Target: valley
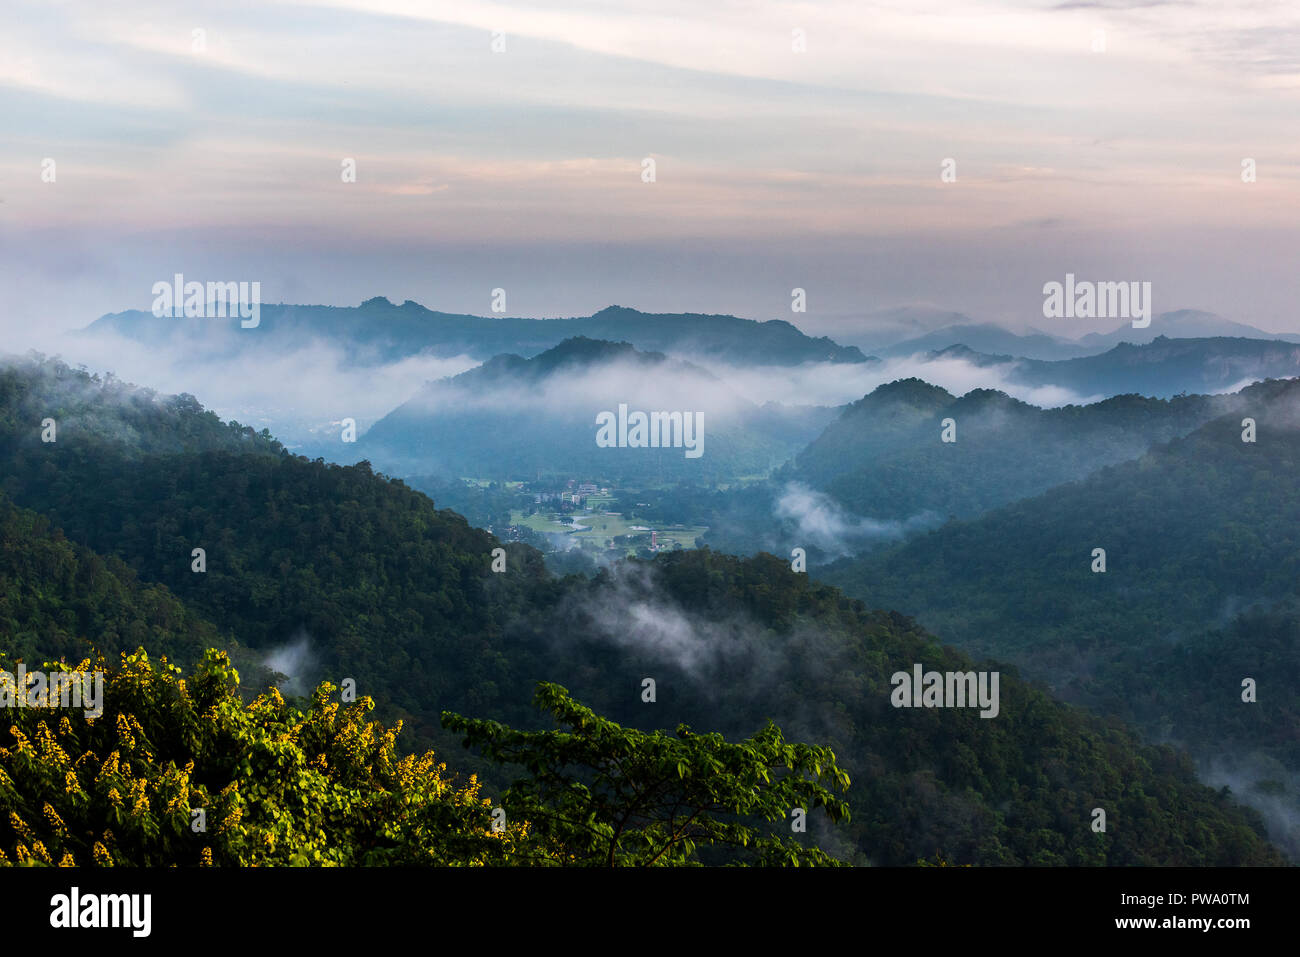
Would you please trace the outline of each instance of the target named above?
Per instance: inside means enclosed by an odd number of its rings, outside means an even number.
[[[1287,736],[1297,714],[1275,684],[1294,660],[1289,554],[1260,549],[1261,535],[1300,526],[1268,476],[1291,474],[1294,380],[1266,380],[1226,394],[1118,395],[1086,403],[1040,406],[987,387],[955,393],[916,377],[892,380],[840,405],[756,404],[727,382],[735,371],[598,340],[570,339],[530,357],[502,356],[433,384],[324,458],[297,457],[267,431],[224,421],[191,397],[169,398],[37,356],[11,361],[0,389],[10,527],[44,535],[32,515],[183,605],[184,632],[155,638],[154,648],[193,664],[202,645],[222,647],[247,674],[297,687],[345,677],[376,693],[382,715],[407,723],[410,745],[457,750],[435,717],[442,708],[486,711],[529,727],[528,682],[559,679],[619,721],[644,721],[618,689],[622,672],[654,675],[667,715],[743,735],[764,717],[834,746],[852,773],[873,768],[868,800],[892,808],[939,785],[901,844],[881,819],[822,838],[859,863],[900,863],[933,855],[976,863],[1263,860],[1265,832],[1283,854],[1298,848],[1289,824],[1300,767]],[[1041,743],[1029,729],[1044,720],[1071,744],[1070,804],[1124,799],[1108,766],[1123,765],[1146,787],[1177,790],[1179,803],[1207,801],[1258,837],[1187,853],[1123,842],[1089,849],[1066,835],[1089,816],[1037,788]],[[596,440],[596,409],[684,407],[711,423],[701,454]],[[137,626],[102,631],[91,610],[56,642],[15,618],[14,647],[24,654],[127,650]],[[1257,710],[1237,715],[1229,702],[1238,674],[1265,677]],[[1044,801],[1060,824],[1055,838],[1029,837],[1017,822]],[[1101,726],[1056,699],[1138,729],[1094,752]],[[462,753],[458,765],[494,787],[507,783],[482,759]],[[23,423],[57,420],[58,442],[42,443]],[[947,673],[956,697],[931,699],[930,677]],[[1103,576],[1087,570],[1097,544],[1108,553]],[[194,575],[187,558],[196,545],[205,551],[204,574]],[[1241,417],[1256,419],[1255,443],[1242,443]],[[917,688],[901,700],[897,678],[914,674]],[[1195,774],[1232,789],[1198,791]]]

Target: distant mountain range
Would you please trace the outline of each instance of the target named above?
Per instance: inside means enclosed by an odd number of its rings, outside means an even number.
[[[910,305],[849,314],[814,316],[801,321],[804,328],[826,334],[836,341],[856,346],[868,353],[877,354],[891,346],[906,341],[916,339],[945,328],[973,325],[977,322],[961,312],[936,307]]]
[[[785,320],[758,321],[729,315],[648,313],[612,305],[590,316],[548,319],[468,315],[435,311],[409,300],[397,305],[380,295],[353,307],[281,304],[263,304],[259,326],[242,330],[238,319],[157,317],[143,309],[106,314],[81,332],[92,337],[112,334],[159,345],[179,343],[224,355],[275,342],[293,351],[316,339],[347,347],[359,363],[384,362],[419,354],[484,360],[506,352],[530,358],[573,336],[627,342],[641,350],[734,364],[788,366],[807,362],[868,363],[878,361],[863,350],[890,357],[923,354],[962,345],[976,353],[1050,361],[1100,354],[1121,343],[1146,344],[1157,338],[1207,338],[1230,337],[1300,342],[1300,335],[1275,334],[1204,311],[1180,310],[1157,315],[1146,329],[1136,329],[1127,321],[1109,333],[1091,333],[1075,339],[1039,328],[1021,334],[994,323],[977,321],[957,311],[906,306],[862,315],[806,320],[804,327],[834,330],[835,336],[813,337]]]
[[[836,328],[839,341],[851,342],[883,357],[909,356],[943,350],[960,345],[979,353],[1050,361],[1101,354],[1121,343],[1146,344],[1161,336],[1169,338],[1206,338],[1229,337],[1300,342],[1300,336],[1272,333],[1204,311],[1180,310],[1155,315],[1147,328],[1134,328],[1129,320],[1107,333],[1090,333],[1076,339],[1063,335],[1069,326],[1050,332],[1038,327],[1021,334],[995,323],[977,321],[961,313],[938,310],[896,309],[862,317],[859,325],[820,323],[819,328]]]
[[[784,320],[759,321],[724,315],[646,313],[614,305],[587,317],[552,319],[477,316],[433,311],[409,300],[399,305],[377,296],[356,307],[273,304],[262,305],[258,327],[243,329],[238,319],[156,317],[148,311],[134,310],[102,316],[83,331],[90,336],[113,334],[161,345],[180,343],[227,355],[247,348],[297,350],[314,340],[325,340],[348,348],[360,364],[387,362],[422,353],[448,357],[461,355],[481,360],[508,353],[530,358],[574,336],[628,343],[639,349],[737,364],[787,366],[810,362],[861,363],[872,361],[854,346],[842,346],[826,338],[811,338]]]
[[[1109,333],[1090,333],[1076,340],[1082,346],[1097,350],[1110,348],[1119,343],[1146,344],[1161,336],[1172,338],[1207,338],[1230,337],[1254,339],[1269,339],[1300,343],[1300,336],[1267,332],[1250,325],[1233,321],[1216,314],[1197,310],[1180,310],[1156,315],[1147,328],[1134,328],[1130,320]]]
[[[357,307],[267,305],[257,328],[242,329],[238,319],[161,318],[139,311],[107,315],[83,330],[84,341],[110,352],[117,336],[144,344],[187,372],[179,380],[217,383],[226,413],[274,427],[303,452],[348,462],[363,454],[394,474],[477,475],[505,470],[522,475],[573,467],[602,471],[615,462],[632,469],[623,476],[641,482],[750,478],[764,475],[802,449],[833,416],[832,411],[747,403],[725,386],[733,369],[774,369],[833,363],[836,380],[851,387],[861,374],[861,396],[896,368],[900,379],[912,375],[947,383],[973,379],[963,364],[985,369],[974,381],[1046,406],[1133,393],[1157,397],[1235,391],[1251,381],[1300,375],[1300,345],[1208,313],[1186,310],[1157,316],[1146,331],[1122,327],[1075,342],[1038,330],[1022,335],[945,310],[895,310],[873,316],[875,333],[909,337],[880,349],[884,361],[825,337],[811,338],[790,323],[701,314],[655,315],[615,306],[581,319],[527,319],[453,315],[376,297]],[[275,380],[255,374],[246,383],[230,371],[267,367],[257,362],[274,356],[282,366],[304,350],[311,352],[298,366],[322,382],[353,366],[353,384],[416,355],[461,358],[453,366],[485,361],[483,372],[428,387],[412,398],[418,378],[394,390],[360,414],[323,405],[314,420],[304,419],[287,397],[303,383],[286,383],[282,401]],[[615,411],[628,397],[630,380],[644,380],[646,411],[696,408],[706,414],[708,449],[702,460],[684,461],[656,450],[599,449],[592,434],[596,411]],[[547,353],[575,340],[615,343],[649,358],[630,365],[627,380],[607,379],[594,394],[565,396],[564,377],[579,371],[583,380],[616,355],[593,346]],[[340,415],[375,424],[356,447],[338,443]],[[1225,330],[1242,335],[1189,338],[1182,335]],[[521,403],[512,410],[499,400],[507,392]],[[1132,337],[1151,340],[1135,344],[1115,340]],[[503,435],[523,436],[510,444]]]
[[[1251,382],[1269,378],[1288,378],[1300,375],[1300,344],[1278,340],[1216,337],[1203,339],[1158,337],[1143,345],[1121,343],[1098,355],[1051,361],[1019,358],[1011,355],[987,355],[959,345],[925,355],[928,361],[959,360],[986,367],[998,366],[1006,384],[1029,388],[1050,387],[1067,390],[1085,398],[1135,393],[1166,397],[1184,393],[1209,393],[1234,391]]]
[[[1109,347],[1090,347],[1043,333],[1018,334],[991,323],[971,323],[944,327],[916,338],[906,340],[877,350],[882,357],[906,356],[937,351],[960,345],[979,353],[1008,354],[1020,357],[1045,360],[1056,360],[1093,354]]]

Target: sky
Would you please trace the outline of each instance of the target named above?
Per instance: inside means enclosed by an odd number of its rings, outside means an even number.
[[[0,48],[0,329],[9,347],[36,345],[109,312],[150,307],[156,281],[260,281],[262,301],[354,305],[377,294],[447,311],[490,315],[493,289],[505,289],[507,315],[584,316],[608,305],[786,319],[826,332],[876,311],[915,303],[1068,337],[1116,327],[1115,320],[1045,319],[1042,286],[1072,273],[1082,280],[1152,282],[1154,312],[1195,307],[1275,331],[1300,332],[1300,135],[1300,3],[1269,0],[1198,2],[685,2],[407,2],[368,0],[281,3],[4,0]],[[806,289],[807,314],[791,313],[791,289]],[[1245,160],[1254,161],[1255,182],[1242,182]]]

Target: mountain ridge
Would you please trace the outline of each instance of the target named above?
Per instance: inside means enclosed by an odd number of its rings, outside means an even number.
[[[447,357],[461,355],[483,360],[497,354],[514,353],[530,357],[578,334],[592,339],[624,340],[643,350],[700,355],[718,361],[784,366],[806,362],[869,363],[880,361],[864,354],[855,346],[842,346],[826,337],[810,337],[786,320],[755,320],[721,314],[679,313],[645,313],[623,306],[608,306],[587,317],[541,318],[472,315],[434,311],[410,299],[399,305],[379,295],[354,306],[262,304],[258,328],[240,329],[239,319],[155,317],[150,311],[131,310],[103,315],[78,332],[82,336],[121,335],[140,341],[166,343],[194,341],[233,352],[267,340],[325,338],[356,347],[359,361],[367,356],[388,360],[424,353]]]

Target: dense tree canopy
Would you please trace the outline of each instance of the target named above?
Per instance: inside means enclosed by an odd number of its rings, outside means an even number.
[[[760,862],[832,864],[833,859],[817,848],[806,848],[792,839],[762,835],[745,819],[796,820],[801,832],[806,830],[806,814],[824,808],[833,820],[847,819],[849,806],[819,781],[846,790],[850,781],[829,749],[787,742],[773,723],[739,744],[727,743],[720,734],[696,734],[683,724],[673,736],[626,729],[574,701],[563,687],[543,682],[534,701],[564,728],[559,731],[519,731],[491,721],[444,714],[445,725],[464,734],[467,746],[482,747],[493,760],[523,766],[530,774],[512,784],[503,797],[503,807],[530,823],[534,833],[561,850],[562,862],[610,865],[678,865],[694,861],[697,848],[746,849]],[[558,856],[547,850],[539,862],[551,862]]]
[[[431,754],[400,756],[396,748],[397,732],[365,719],[374,702],[364,698],[345,708],[331,700],[336,689],[325,683],[305,711],[289,705],[274,689],[246,705],[237,693],[239,677],[224,654],[209,651],[193,678],[180,678],[180,669],[163,659],[154,665],[143,650],[121,657],[120,666],[106,673],[102,716],[95,718],[58,708],[25,708],[15,711],[0,751],[0,863],[83,865],[265,865],[486,864],[503,862],[526,833],[523,824],[494,830],[489,800],[480,796],[476,780],[456,786]],[[106,662],[86,659],[71,672],[107,671]]]
[[[848,787],[829,750],[786,742],[773,725],[739,745],[680,729],[676,737],[624,730],[547,684],[536,699],[571,730],[523,733],[492,722],[448,716],[448,723],[500,759],[522,762],[532,774],[513,785],[498,810],[473,779],[457,785],[432,753],[400,755],[396,746],[399,730],[366,719],[374,704],[368,697],[342,707],[334,686],[322,683],[305,710],[288,704],[274,689],[246,704],[237,693],[239,677],[224,654],[210,650],[189,680],[164,658],[155,665],[141,649],[108,673],[98,716],[39,706],[17,710],[0,751],[0,864],[97,865],[678,865],[694,860],[697,847],[724,848],[740,863],[835,863],[819,849],[757,833],[746,818],[783,819],[790,809],[824,808],[835,818],[847,817],[848,806],[816,781],[823,777]],[[76,676],[108,670],[104,659],[61,669]],[[590,788],[569,773],[569,768],[593,772]]]

